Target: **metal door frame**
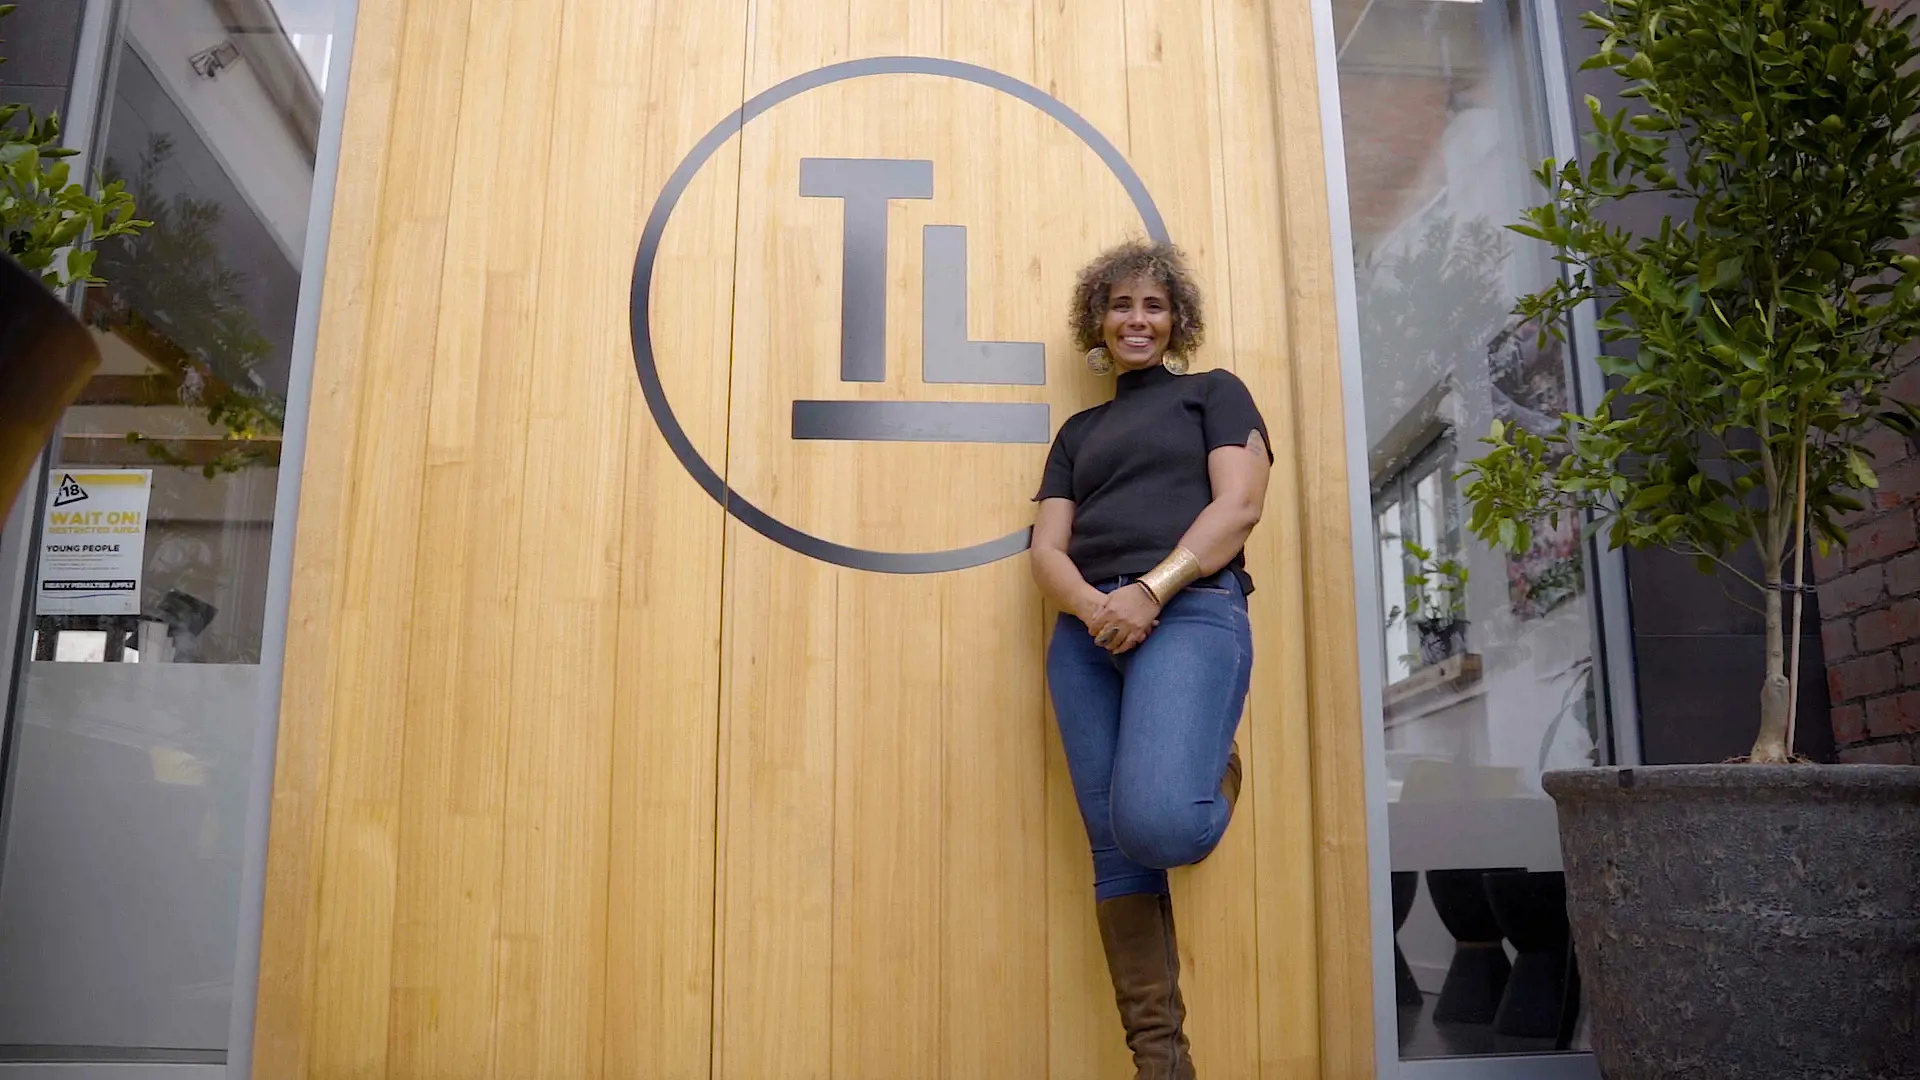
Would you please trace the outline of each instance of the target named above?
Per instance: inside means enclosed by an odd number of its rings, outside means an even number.
[[[1362,620],[1358,650],[1365,779],[1374,996],[1375,1076],[1380,1080],[1599,1080],[1598,1064],[1591,1053],[1473,1057],[1406,1061],[1400,1060],[1391,921],[1384,729],[1381,723],[1385,660]],[[1346,429],[1349,496],[1357,613],[1379,612],[1379,589],[1368,569],[1375,561],[1356,282],[1351,257],[1352,235],[1332,0],[1312,0],[1315,54],[1335,275],[1335,295]],[[1623,556],[1596,549],[1588,555],[1593,577],[1588,594],[1595,607],[1595,652],[1602,669],[1608,707],[1602,741],[1618,761],[1637,762],[1639,753]],[[1524,0],[1532,10],[1535,40],[1546,97],[1549,142],[1556,157],[1565,160],[1577,156],[1578,145],[1561,22],[1555,0]],[[1574,331],[1576,390],[1582,401],[1592,401],[1599,377],[1594,317],[1590,305],[1576,316]]]
[[[297,518],[306,454],[321,308],[360,0],[339,0],[322,106],[289,373],[289,386],[272,532],[263,627],[258,734],[254,744],[243,847],[242,889],[226,1073],[228,1080],[248,1080],[251,1072],[258,990],[266,872],[282,686],[285,670]]]

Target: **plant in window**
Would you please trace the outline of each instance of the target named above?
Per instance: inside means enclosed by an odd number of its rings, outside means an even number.
[[[1598,299],[1604,339],[1634,343],[1633,356],[1599,358],[1616,387],[1592,413],[1569,416],[1544,436],[1515,425],[1494,424],[1487,453],[1466,470],[1471,530],[1489,542],[1524,551],[1538,525],[1585,514],[1613,546],[1662,546],[1739,575],[1729,556],[1751,544],[1765,569],[1752,585],[1766,614],[1766,655],[1753,762],[1788,761],[1798,664],[1788,658],[1786,596],[1798,611],[1807,529],[1822,547],[1845,540],[1844,517],[1862,506],[1855,492],[1877,484],[1864,438],[1876,423],[1907,415],[1882,399],[1898,350],[1920,333],[1920,261],[1898,246],[1920,230],[1919,76],[1906,70],[1916,51],[1903,27],[1851,0],[1782,4],[1721,0],[1702,4],[1619,0],[1587,21],[1607,36],[1588,67],[1608,67],[1624,78],[1640,112],[1608,115],[1590,98],[1596,152],[1586,164],[1546,162],[1537,174],[1552,196],[1513,229],[1553,245],[1569,274],[1518,303],[1516,313],[1557,335],[1576,306]],[[1606,220],[1604,210],[1622,200],[1665,194],[1690,201],[1689,213],[1640,236]]]
[[[1468,567],[1453,558],[1436,558],[1433,552],[1413,541],[1403,541],[1404,550],[1415,560],[1415,569],[1404,577],[1408,597],[1405,611],[1396,608],[1389,614],[1388,627],[1396,625],[1403,619],[1416,630],[1419,640],[1419,662],[1424,665],[1438,663],[1461,651],[1467,626],[1466,611],[1466,593],[1469,576]]]

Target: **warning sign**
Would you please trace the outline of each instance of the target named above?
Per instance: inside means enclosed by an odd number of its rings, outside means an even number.
[[[42,615],[138,615],[140,608],[141,581],[152,474],[150,470],[59,471],[51,476],[53,487],[43,524],[35,611]]]

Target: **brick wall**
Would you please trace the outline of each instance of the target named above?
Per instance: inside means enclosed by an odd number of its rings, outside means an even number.
[[[1850,520],[1847,546],[1814,560],[1823,616],[1822,633],[1832,707],[1830,717],[1839,759],[1859,763],[1920,764],[1920,531],[1915,511],[1920,511],[1920,457],[1908,440],[1881,430],[1869,439],[1881,485],[1869,498],[1870,507]],[[1895,377],[1890,392],[1897,399],[1920,403],[1920,350],[1915,351]],[[1914,6],[1913,0],[1868,0],[1869,5],[1901,13]]]
[[[1867,498],[1871,506],[1849,522],[1849,544],[1813,561],[1823,617],[1822,635],[1832,707],[1830,716],[1839,760],[1860,763],[1920,764],[1920,518],[1920,456],[1906,439],[1882,430],[1869,437],[1881,486]],[[1893,382],[1891,394],[1902,400],[1920,402],[1920,362],[1910,358]]]

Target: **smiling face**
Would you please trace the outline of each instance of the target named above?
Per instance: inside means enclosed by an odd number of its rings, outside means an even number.
[[[1166,289],[1147,275],[1135,275],[1115,283],[1109,290],[1107,307],[1102,322],[1102,336],[1109,354],[1116,364],[1127,370],[1142,369],[1162,362],[1174,327],[1173,308]]]

